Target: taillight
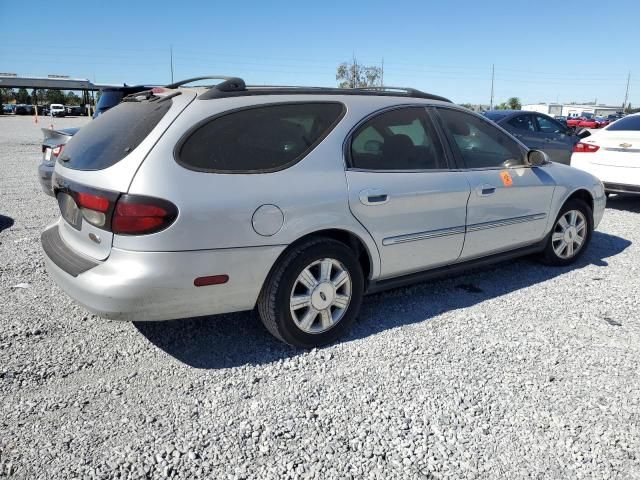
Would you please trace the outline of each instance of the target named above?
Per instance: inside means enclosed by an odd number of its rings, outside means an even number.
[[[177,208],[172,203],[164,200],[151,197],[123,194],[118,200],[115,207],[111,224],[111,229],[114,234],[137,235],[154,233],[166,228],[174,222],[177,217]]]
[[[97,194],[85,192],[75,192],[74,197],[76,203],[80,209],[85,220],[96,227],[103,228],[107,222],[107,214],[111,205],[109,198]]]
[[[574,153],[592,153],[598,151],[600,147],[596,145],[579,142],[574,145],[573,150]]]
[[[64,144],[63,144],[55,146],[52,150],[52,155],[57,158],[62,152],[64,148]]]
[[[115,234],[132,235],[140,235],[153,233],[163,230],[172,224],[178,216],[178,209],[174,204],[166,200],[139,195],[127,194],[85,186],[61,177],[54,173],[53,178],[54,191],[60,202],[61,198],[72,200],[80,211],[83,219],[92,225]],[[81,226],[76,220],[74,215],[68,214],[68,208],[61,203],[61,214],[75,228],[79,230]]]

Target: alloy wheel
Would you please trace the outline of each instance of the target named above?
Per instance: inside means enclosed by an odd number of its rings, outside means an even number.
[[[335,259],[329,258],[324,258],[315,261],[305,267],[294,282],[290,297],[290,312],[297,327],[305,333],[316,334],[324,332],[332,328],[342,319],[350,304],[352,293],[352,280],[348,271],[342,263]]]
[[[555,253],[561,259],[569,259],[575,256],[582,248],[586,239],[588,231],[586,217],[580,210],[569,210],[562,215],[557,221],[552,234],[552,246]]]

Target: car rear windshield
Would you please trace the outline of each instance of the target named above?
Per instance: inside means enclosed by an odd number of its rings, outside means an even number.
[[[134,150],[156,126],[171,107],[172,101],[152,97],[151,100],[124,102],[90,122],[79,130],[67,144],[59,158],[59,162],[67,168],[79,170],[101,170],[114,165]]]
[[[640,131],[640,115],[635,115],[622,118],[616,121],[606,128],[611,131]]]
[[[296,163],[306,156],[332,129],[343,115],[344,107],[342,103],[329,103],[311,102],[309,103],[297,103],[275,104],[249,108],[224,114],[208,120],[198,127],[184,140],[178,150],[177,162],[186,168],[199,171],[226,173],[253,173],[274,171],[286,168]]]

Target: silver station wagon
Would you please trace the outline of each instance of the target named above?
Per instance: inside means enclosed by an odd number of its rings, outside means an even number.
[[[255,309],[272,335],[294,346],[310,347],[331,342],[344,333],[357,316],[364,294],[522,255],[536,254],[547,264],[567,265],[584,252],[605,208],[603,184],[590,174],[548,160],[543,152],[530,150],[494,123],[443,98],[411,89],[342,89],[295,87],[249,87],[239,78],[203,77],[135,94],[83,128],[69,142],[57,160],[52,183],[62,216],[41,235],[47,269],[60,287],[88,309],[106,318],[137,321],[173,319]],[[186,88],[187,83],[208,78],[220,80],[209,88]]]

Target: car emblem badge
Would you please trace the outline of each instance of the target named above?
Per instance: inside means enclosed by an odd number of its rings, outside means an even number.
[[[625,143],[621,143],[619,146],[626,149],[627,148],[631,147],[632,145],[633,144]]]

